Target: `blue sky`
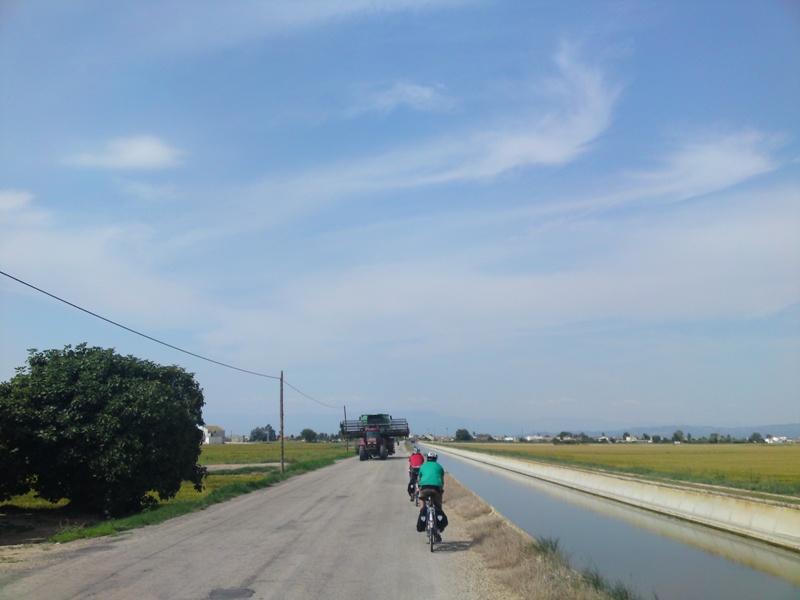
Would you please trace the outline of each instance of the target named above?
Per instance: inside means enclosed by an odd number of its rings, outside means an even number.
[[[718,426],[800,422],[800,7],[792,1],[590,2],[297,0],[282,2],[3,2],[0,21],[0,270],[123,325],[205,357],[286,380],[287,433],[313,423],[322,431],[335,431],[342,413],[432,411],[459,420],[504,424],[515,431],[682,423]],[[166,348],[73,309],[6,277],[0,277],[0,380],[10,379],[31,348],[46,349],[84,342],[190,370],[206,391],[206,421],[240,433],[278,420],[277,380],[242,374]]]

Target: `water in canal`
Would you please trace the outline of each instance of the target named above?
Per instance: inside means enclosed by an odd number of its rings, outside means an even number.
[[[535,538],[558,539],[559,548],[577,571],[590,565],[611,581],[622,581],[646,598],[657,594],[659,600],[695,598],[757,598],[761,600],[800,600],[800,555],[699,526],[599,498],[551,484],[442,453],[440,461],[444,468],[519,527]]]

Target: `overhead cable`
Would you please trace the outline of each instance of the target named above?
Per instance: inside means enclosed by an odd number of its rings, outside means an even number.
[[[323,406],[335,409],[339,409],[341,407],[329,405],[319,401],[309,396],[298,389],[292,385],[284,379],[284,384],[297,392],[308,399],[314,402]]]
[[[0,271],[1,274],[28,287],[70,306],[125,330],[162,345],[202,360],[230,369],[260,377],[279,380],[282,378],[278,376],[264,374],[244,369],[205,357],[157,339],[97,314],[68,301],[4,272]]]

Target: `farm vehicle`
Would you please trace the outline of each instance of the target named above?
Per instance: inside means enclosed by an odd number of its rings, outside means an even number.
[[[361,461],[376,457],[382,460],[386,460],[388,456],[395,453],[395,437],[408,437],[409,429],[406,419],[395,419],[389,414],[364,414],[358,419],[341,421],[340,427],[342,438],[358,440],[355,449]]]

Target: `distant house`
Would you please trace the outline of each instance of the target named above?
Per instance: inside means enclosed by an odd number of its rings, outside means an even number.
[[[210,425],[208,426],[198,426],[203,433],[203,444],[223,444],[225,433],[224,429],[217,426]]]

